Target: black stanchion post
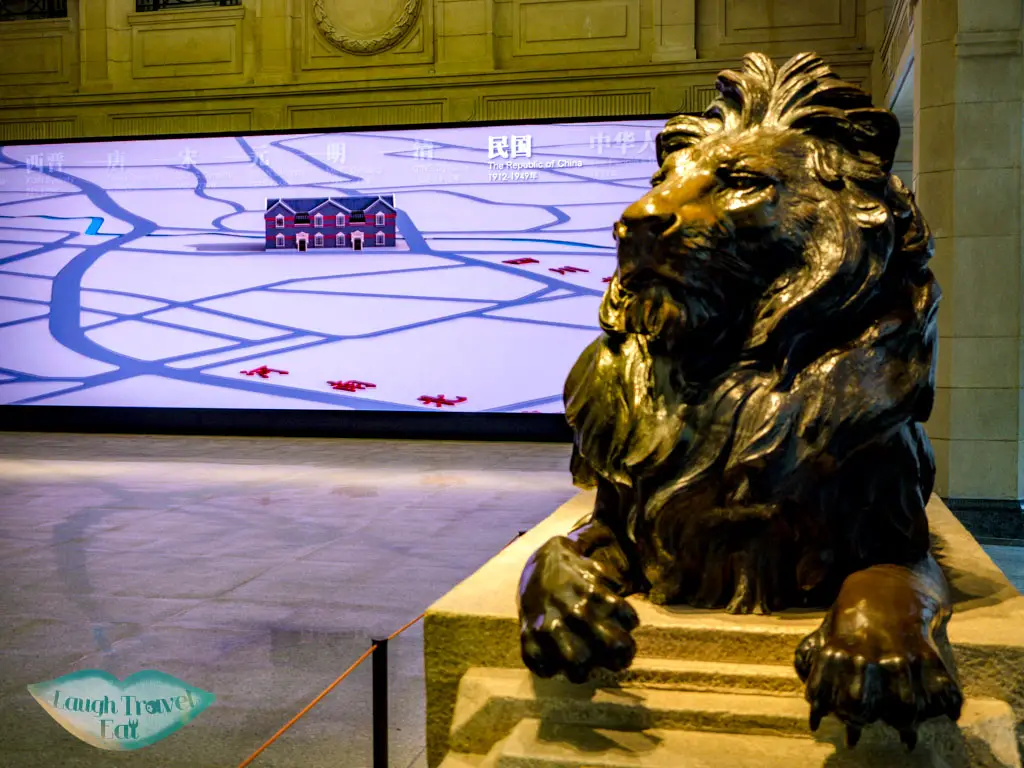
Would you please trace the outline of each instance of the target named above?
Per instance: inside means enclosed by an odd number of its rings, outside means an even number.
[[[388,658],[387,654],[388,646],[388,639],[372,640],[372,644],[377,646],[372,657],[372,724],[373,768],[388,768],[388,677],[387,670]]]

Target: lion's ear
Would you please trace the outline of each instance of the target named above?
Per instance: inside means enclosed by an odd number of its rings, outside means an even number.
[[[853,138],[858,152],[862,155],[874,155],[885,172],[890,173],[900,138],[900,126],[898,120],[890,111],[876,108],[864,108],[847,111],[847,117],[854,126]]]
[[[656,150],[659,164],[663,163],[668,156],[675,152],[686,148],[704,139],[718,127],[712,119],[686,114],[682,114],[669,120],[663,130],[656,136]]]
[[[899,122],[890,111],[874,108],[861,108],[846,110],[828,107],[814,106],[796,111],[790,120],[790,127],[824,139],[834,141],[854,155],[877,166],[886,174],[890,173],[900,136]]]

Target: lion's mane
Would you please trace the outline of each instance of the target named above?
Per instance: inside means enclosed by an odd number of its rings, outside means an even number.
[[[829,603],[846,574],[873,563],[916,561],[929,547],[925,509],[934,481],[934,460],[922,426],[933,406],[938,287],[927,264],[932,252],[932,237],[909,191],[890,171],[900,128],[890,112],[873,108],[864,91],[837,78],[818,56],[803,53],[778,69],[762,54],[750,54],[739,72],[722,72],[717,82],[719,97],[702,116],[683,115],[669,121],[658,139],[659,160],[711,137],[751,131],[793,131],[810,138],[812,175],[826,204],[800,245],[800,257],[744,308],[725,295],[719,308],[740,344],[688,345],[685,333],[669,345],[623,329],[619,321],[628,293],[615,277],[600,309],[604,334],[585,351],[565,383],[566,415],[575,433],[573,472],[578,485],[614,488],[622,501],[609,523],[638,546],[652,599],[744,611]],[[775,226],[797,230],[794,222],[780,220]]]

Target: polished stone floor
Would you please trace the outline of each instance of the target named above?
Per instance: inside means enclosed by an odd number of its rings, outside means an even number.
[[[475,570],[519,532],[540,521],[574,493],[567,473],[567,445],[0,434],[0,766],[185,768],[236,766],[325,687],[378,637],[398,628]],[[218,702],[180,732],[146,749],[127,753],[102,752],[65,733],[31,698],[24,687],[83,669],[105,669],[121,678],[144,669],[158,669],[215,694]],[[259,758],[253,767],[360,768],[370,765],[370,666],[367,662]],[[391,766],[424,767],[422,633],[418,623],[391,644]],[[1024,587],[1024,548],[989,547],[990,554]]]
[[[566,445],[20,435],[0,434],[0,616],[0,766],[129,766],[161,768],[236,766],[311,700],[370,645],[371,638],[396,630],[486,561],[521,530],[531,527],[572,495]],[[122,677],[144,669],[157,669],[217,695],[217,703],[176,734],[139,752],[107,753],[82,743],[61,729],[26,692],[25,685],[96,667]],[[368,661],[254,763],[254,767],[359,768],[370,765],[370,665]],[[421,624],[391,642],[391,766],[425,766]]]

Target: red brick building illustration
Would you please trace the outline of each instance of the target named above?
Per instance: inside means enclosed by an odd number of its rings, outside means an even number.
[[[397,233],[397,215],[393,195],[287,199],[267,199],[265,216],[265,249],[291,249],[303,251],[325,248],[345,248],[358,251],[368,248],[395,248]]]

